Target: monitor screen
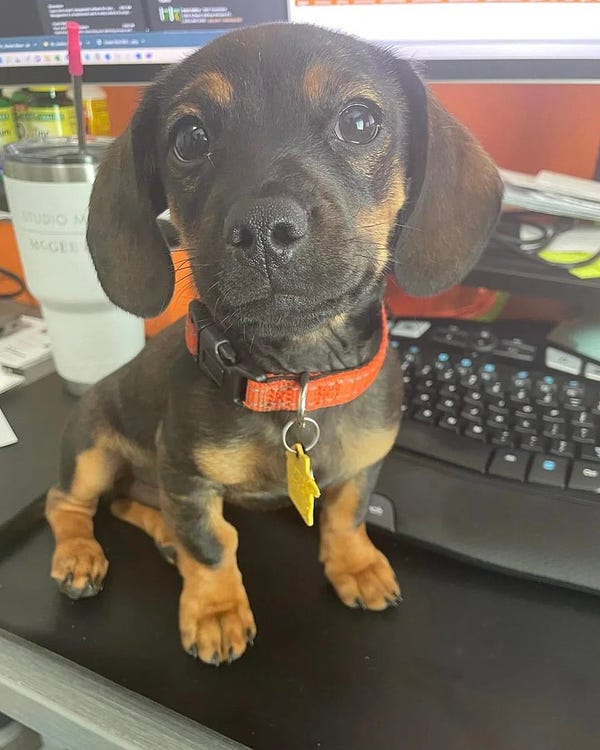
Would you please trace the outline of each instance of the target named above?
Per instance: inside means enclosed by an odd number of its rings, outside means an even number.
[[[104,0],[19,0],[11,4],[11,14],[5,13],[0,28],[0,84],[55,83],[66,81],[66,22],[72,19],[80,23],[87,82],[146,82],[166,64],[173,63],[227,30],[269,21],[287,20],[312,23],[337,29],[392,46],[407,56],[424,62],[429,77],[445,79],[600,79],[600,0],[580,0],[576,2],[512,0],[230,0],[225,4],[205,3],[200,0],[132,0],[114,3]]]

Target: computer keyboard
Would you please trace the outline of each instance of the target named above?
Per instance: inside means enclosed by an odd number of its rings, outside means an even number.
[[[549,357],[544,343],[550,324],[504,322],[491,324],[445,321],[395,321],[390,327],[391,345],[398,349],[404,375],[404,418],[394,451],[386,463],[368,513],[371,523],[476,561],[513,572],[591,590],[600,590],[600,383],[596,378],[576,377],[545,363],[569,370],[567,363]]]

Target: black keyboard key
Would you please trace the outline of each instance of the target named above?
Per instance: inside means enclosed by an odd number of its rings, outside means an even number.
[[[507,416],[503,414],[497,414],[491,413],[488,418],[486,422],[487,426],[492,428],[497,427],[503,428],[508,426],[509,420]]]
[[[419,366],[421,361],[420,348],[415,345],[409,347],[407,351],[404,355],[402,365],[403,370],[408,370]]]
[[[505,399],[500,399],[500,400],[493,402],[488,405],[488,409],[491,413],[496,414],[500,414],[506,416],[510,415],[510,410],[507,403]]]
[[[524,343],[517,337],[512,339],[502,339],[494,349],[494,353],[499,356],[507,357],[518,361],[529,362],[533,362],[536,351],[535,347]]]
[[[464,430],[463,434],[466,437],[486,442],[485,441],[487,436],[484,427],[480,424],[473,424],[469,423]]]
[[[493,382],[497,379],[496,365],[492,363],[485,363],[480,367],[479,372],[480,378],[484,383],[488,383]]]
[[[498,398],[505,398],[504,389],[504,385],[501,381],[497,380],[488,383],[485,387],[485,392],[488,396]]]
[[[574,399],[583,400],[585,397],[585,386],[583,382],[575,380],[571,380],[564,384],[562,391],[563,395],[566,400]]]
[[[479,377],[477,374],[470,372],[460,377],[460,385],[469,390],[478,390],[480,386],[480,382]]]
[[[556,407],[550,407],[542,410],[542,418],[544,422],[549,423],[561,423],[561,424],[566,422],[566,416],[560,408]]]
[[[445,383],[456,382],[457,378],[456,371],[451,366],[437,372],[437,378],[439,382]]]
[[[536,403],[542,407],[551,408],[558,408],[558,403],[556,399],[556,394],[552,392],[549,392],[544,394],[539,395],[536,399]]]
[[[524,481],[530,459],[530,455],[527,451],[507,449],[497,449],[490,465],[489,474],[496,476],[520,481]]]
[[[566,425],[564,424],[554,423],[552,424],[545,424],[544,428],[542,433],[544,437],[560,440],[560,439],[565,440],[567,436]]]
[[[430,378],[418,380],[415,385],[415,392],[420,393],[424,392],[427,393],[434,393],[436,389],[436,382]]]
[[[566,475],[569,462],[566,458],[556,457],[544,455],[535,455],[532,464],[527,481],[548,486],[564,488],[566,481]]]
[[[515,436],[510,430],[504,429],[502,430],[490,430],[490,435],[491,443],[497,446],[514,447],[515,443]]]
[[[483,401],[483,397],[481,391],[468,391],[465,395],[463,400],[466,404],[473,405],[480,405]]]
[[[458,385],[454,383],[444,383],[441,387],[439,391],[439,397],[445,398],[454,396],[458,395],[459,389]]]
[[[403,425],[396,440],[396,446],[465,468],[484,473],[492,451],[491,447],[479,441],[466,439],[445,430],[438,429],[418,422],[410,421]]]
[[[600,446],[584,445],[586,444],[580,446],[580,458],[585,461],[600,462]]]
[[[482,406],[477,406],[465,405],[461,413],[461,418],[470,422],[479,424],[483,424],[484,411]]]
[[[451,414],[445,414],[439,419],[437,427],[455,432],[457,432],[459,424],[459,420],[455,415]]]
[[[574,458],[575,454],[575,447],[572,442],[562,439],[555,439],[550,441],[550,453],[554,455],[569,458]]]
[[[517,417],[515,423],[515,430],[520,433],[526,435],[536,435],[538,432],[537,425],[537,421],[528,417]]]
[[[516,392],[520,390],[524,390],[529,391],[530,387],[531,389],[532,382],[530,374],[528,371],[518,371],[511,377],[510,386],[510,391]]]
[[[459,409],[459,402],[457,398],[449,397],[448,398],[440,399],[436,402],[435,407],[437,411],[447,414],[451,414],[456,415]]]
[[[542,379],[537,381],[535,385],[535,392],[537,397],[541,397],[547,394],[555,394],[557,391],[557,386],[556,379],[552,376],[544,376]]]
[[[493,350],[498,343],[496,336],[488,329],[482,329],[475,336],[473,340],[473,344],[476,351],[481,352],[488,352]]]
[[[530,418],[536,414],[536,411],[534,406],[528,403],[524,404],[520,404],[515,412],[515,416],[518,418]]]
[[[572,440],[577,443],[584,444],[595,445],[597,441],[596,440],[596,433],[595,429],[591,428],[583,427],[574,427],[572,433]]]
[[[596,463],[577,460],[573,462],[573,466],[569,483],[569,489],[580,490],[600,494],[600,466]]]
[[[440,371],[446,370],[450,365],[450,355],[445,352],[440,352],[435,360],[434,365],[435,370]]]
[[[456,369],[460,377],[462,377],[471,374],[473,371],[473,360],[469,357],[463,357],[459,362]]]
[[[433,340],[439,343],[446,344],[450,346],[455,346],[461,348],[466,348],[468,341],[468,333],[455,325],[451,325],[447,327],[438,327],[434,329]]]
[[[586,407],[582,399],[577,398],[574,398],[563,401],[563,408],[567,411],[573,413],[578,413],[586,411]]]
[[[417,407],[421,406],[430,405],[433,399],[432,394],[428,393],[420,393],[411,399],[411,403]]]
[[[572,415],[571,423],[575,426],[590,428],[594,428],[594,418],[590,411],[583,411]]]
[[[545,450],[545,440],[538,435],[534,434],[527,435],[523,435],[518,446],[522,449],[532,452],[536,452],[543,453]]]
[[[433,424],[435,420],[435,414],[433,410],[430,406],[421,407],[416,409],[412,415],[412,419],[416,420],[420,422],[428,423]]]
[[[529,390],[522,388],[510,394],[510,399],[511,403],[518,406],[530,403],[531,397]]]

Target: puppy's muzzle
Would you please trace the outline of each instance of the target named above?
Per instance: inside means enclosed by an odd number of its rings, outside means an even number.
[[[224,223],[223,235],[226,245],[237,253],[240,259],[251,264],[265,262],[268,269],[277,267],[290,261],[302,244],[309,227],[308,212],[292,198],[280,197],[258,199],[250,201],[240,201],[233,205]]]

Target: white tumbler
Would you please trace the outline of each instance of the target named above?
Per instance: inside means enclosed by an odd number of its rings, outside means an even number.
[[[81,394],[91,385],[132,359],[144,347],[144,328],[142,320],[119,309],[108,300],[99,283],[85,239],[89,199],[97,168],[105,150],[112,141],[108,138],[89,138],[85,155],[79,153],[76,138],[64,137],[22,141],[6,146],[3,155],[4,180],[11,215],[28,288],[40,303],[51,341],[57,371],[73,394]]]

